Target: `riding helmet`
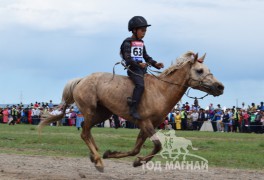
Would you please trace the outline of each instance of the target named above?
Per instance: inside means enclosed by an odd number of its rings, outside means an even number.
[[[129,20],[128,25],[128,30],[131,31],[135,28],[144,27],[148,27],[152,25],[149,25],[144,17],[140,16],[135,16]]]

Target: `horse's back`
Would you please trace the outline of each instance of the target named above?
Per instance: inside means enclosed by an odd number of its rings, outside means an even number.
[[[109,110],[114,113],[119,113],[119,115],[125,117],[128,111],[127,101],[127,97],[131,97],[133,93],[133,90],[135,86],[131,79],[127,76],[118,75],[114,75],[110,73],[97,72],[83,78],[79,83],[76,88],[74,92],[75,96],[75,100],[80,101],[84,104],[91,105],[91,104],[96,107],[97,105],[103,106]],[[153,77],[149,76],[145,76],[145,86],[150,87],[153,81],[152,82]],[[142,98],[144,101],[144,93]]]
[[[124,87],[133,86],[133,84],[131,80],[128,76],[117,75],[113,75],[112,73],[101,72],[97,72],[85,77],[82,81],[83,81],[84,84],[88,84],[92,86],[95,86],[97,91],[102,91],[100,90],[106,91],[104,90],[111,91],[113,90],[118,91],[119,89],[123,89]]]
[[[110,73],[98,72],[87,76],[82,79],[77,86],[74,93],[77,94],[74,96],[82,96],[82,98],[90,97],[88,98],[93,99],[95,98],[96,102],[100,102],[104,104],[103,102],[108,101],[114,102],[115,101],[123,101],[124,99],[123,97],[131,96],[132,94],[134,84],[133,83],[130,79],[129,77],[120,75],[114,75]]]

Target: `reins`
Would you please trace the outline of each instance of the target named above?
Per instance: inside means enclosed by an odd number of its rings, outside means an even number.
[[[122,61],[115,63],[114,67],[113,68],[113,76],[111,80],[113,80],[115,75],[115,66],[119,64],[120,64],[126,68],[124,69],[128,69],[128,71],[129,71],[134,74],[143,78],[145,77],[140,74],[136,73],[130,69],[128,68],[130,67],[126,65],[124,60],[120,60]]]
[[[149,73],[153,76],[158,80],[169,84],[183,87],[187,87],[188,89],[186,94],[186,92],[184,93],[188,98],[197,99],[202,99],[209,95],[207,92],[207,94],[203,96],[198,98],[196,97],[189,96],[189,92],[191,88],[197,87],[200,86],[204,86],[204,83],[202,81],[208,76],[214,74],[210,73],[206,74],[202,79],[203,80],[198,80],[190,78],[189,81],[191,80],[193,81],[197,81],[199,82],[197,86],[190,87],[183,84],[181,84],[170,82],[160,78],[153,73],[162,73],[159,71],[155,71],[149,68],[152,66],[148,63],[147,72]],[[126,65],[124,60],[120,60],[122,61],[115,63],[115,65],[113,67],[113,76],[111,80],[113,80],[115,75],[115,66],[119,64],[120,64],[126,68],[124,69],[127,69],[132,73],[143,78],[145,77],[140,74],[138,74],[133,71],[130,68],[129,70],[129,66]]]
[[[190,89],[196,87],[196,86],[190,87],[185,85],[174,83],[164,80],[159,78],[154,74],[151,72],[155,72],[149,68],[147,69],[150,71],[147,71],[157,79],[161,81],[165,82],[169,84],[174,85],[186,87],[188,88],[187,93],[185,92],[184,94],[188,97],[193,99],[197,98],[195,99],[202,99],[209,95],[207,92],[207,94],[203,96],[198,98],[196,97],[189,96],[189,93]],[[192,79],[192,78],[188,80],[197,81],[199,81],[199,85],[196,85],[198,86],[201,85],[199,86],[203,86],[203,82],[201,81],[204,79],[209,75],[212,75],[212,73],[209,73],[203,77],[202,80],[199,80]]]

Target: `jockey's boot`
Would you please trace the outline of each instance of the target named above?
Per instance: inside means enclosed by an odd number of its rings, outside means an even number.
[[[138,103],[136,101],[132,101],[130,105],[130,109],[129,112],[132,117],[137,120],[141,120],[141,118],[137,111],[137,109]]]

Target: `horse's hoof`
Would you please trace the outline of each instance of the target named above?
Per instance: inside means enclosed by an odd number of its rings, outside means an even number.
[[[103,163],[101,159],[98,159],[95,163],[95,165],[96,169],[100,172],[104,172],[104,167]]]
[[[137,167],[143,165],[143,164],[140,159],[137,158],[133,163],[133,167]]]
[[[104,172],[104,167],[99,166],[95,166],[96,170],[100,172]]]
[[[90,154],[90,158],[91,162],[95,163],[93,162],[95,162],[94,155],[92,154]]]
[[[103,159],[105,159],[109,157],[109,155],[111,152],[112,151],[108,150],[104,152],[106,153],[103,154]]]

